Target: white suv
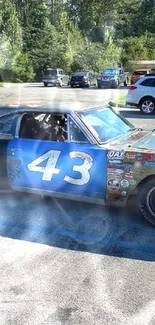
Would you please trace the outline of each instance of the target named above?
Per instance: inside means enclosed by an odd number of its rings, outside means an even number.
[[[129,86],[129,90],[127,95],[126,98],[126,105],[135,106],[139,108],[140,108],[141,112],[145,114],[155,114],[155,74],[150,74],[146,76],[141,78],[135,83],[133,85]]]

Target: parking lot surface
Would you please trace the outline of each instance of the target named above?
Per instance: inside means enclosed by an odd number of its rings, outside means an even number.
[[[106,208],[99,205],[94,205],[62,200],[43,198],[38,196],[1,193],[0,198],[0,254],[1,258],[0,269],[0,325],[91,325],[140,325],[146,325],[155,324],[155,302],[154,298],[155,284],[155,229],[145,221],[135,208],[135,202],[131,201],[128,207],[123,209]],[[37,84],[0,88],[0,105],[15,105],[25,103],[31,103],[35,105],[50,103],[54,105],[65,105],[95,106],[105,104],[112,100],[125,95],[128,90],[123,88],[119,90],[94,89],[46,88]],[[154,128],[155,123],[154,117],[148,118],[143,116],[138,109],[129,109],[121,108],[120,113],[138,127]]]

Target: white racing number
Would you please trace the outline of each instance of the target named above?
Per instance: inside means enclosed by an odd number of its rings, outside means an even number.
[[[61,151],[51,150],[39,157],[27,165],[27,166],[30,171],[43,173],[43,175],[42,180],[49,181],[51,181],[54,174],[59,174],[60,170],[61,169],[57,169],[56,166],[58,159],[61,153]],[[44,161],[47,160],[47,163],[45,167],[39,166],[37,166]]]
[[[56,168],[56,165],[58,161],[61,151],[54,150],[50,150],[27,165],[28,169],[33,172],[39,172],[43,174],[42,179],[42,180],[47,181],[51,181],[53,176],[54,175],[59,174],[60,170],[60,169]],[[81,178],[73,178],[67,175],[64,177],[64,181],[74,185],[84,185],[88,183],[90,179],[90,174],[89,170],[90,170],[93,164],[93,160],[91,156],[83,152],[74,152],[74,151],[69,153],[70,158],[80,158],[84,161],[82,165],[73,165],[73,166],[72,170],[81,174]],[[45,161],[46,159],[47,161],[46,166],[37,166],[39,165]]]
[[[85,153],[81,152],[69,152],[70,158],[82,158],[82,160],[84,160],[83,164],[79,166],[80,165],[74,165],[73,167],[73,171],[79,172],[81,174],[81,178],[73,178],[69,176],[65,176],[64,181],[65,181],[72,184],[77,185],[84,185],[88,183],[90,179],[90,175],[89,171],[93,164],[93,160],[91,156]]]

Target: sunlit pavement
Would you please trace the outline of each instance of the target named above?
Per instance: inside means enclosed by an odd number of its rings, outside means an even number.
[[[25,196],[14,195],[10,194],[3,194],[0,199],[0,207],[1,211],[0,224],[0,235],[2,236],[44,244],[89,252],[109,254],[109,246],[110,248],[110,255],[135,258],[139,259],[152,260],[155,255],[155,230],[140,214],[129,207],[122,209],[105,207],[98,205],[92,205],[68,200],[60,200],[49,198],[40,198],[40,196],[27,195]],[[151,259],[151,254],[153,254]]]
[[[155,230],[139,214],[130,213],[129,209],[106,209],[102,207],[63,200],[47,199],[36,196],[5,195],[1,196],[0,203],[1,214],[0,221],[0,253],[1,257],[0,272],[1,289],[0,294],[0,314],[1,324],[79,324],[138,324],[150,324],[150,319],[154,314],[154,282],[155,240]],[[143,317],[145,312],[148,316]]]
[[[130,208],[122,209],[106,208],[98,205],[84,204],[70,201],[42,198],[38,196],[7,194],[0,194],[0,254],[1,258],[0,269],[0,325],[16,325],[20,324],[31,325],[88,325],[92,324],[97,325],[146,325],[155,324],[154,312],[155,308],[154,296],[155,286],[155,229],[134,209],[135,201],[130,202]],[[106,90],[93,90],[74,89],[75,95],[67,95],[72,90],[64,88],[54,90],[56,95],[52,102],[61,105],[68,101],[68,105],[77,104],[80,99],[80,105],[96,104],[95,94],[101,93],[101,99],[97,94],[99,103],[106,97],[105,103],[113,98],[114,94]],[[32,85],[21,88],[15,87],[9,92],[4,94],[5,100],[15,104],[18,93],[20,99],[35,102],[48,100],[53,88],[46,88]],[[138,110],[121,109],[122,115],[128,118],[139,126],[145,126],[154,127],[154,118],[144,118]],[[5,102],[2,98],[2,89],[0,94],[1,104]]]

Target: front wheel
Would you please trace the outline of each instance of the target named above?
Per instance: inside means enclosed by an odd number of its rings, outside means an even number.
[[[155,113],[155,99],[152,99],[154,98],[148,96],[148,97],[143,98],[140,102],[140,106],[139,104],[140,109],[143,114],[149,114],[147,115],[151,114],[150,115]]]
[[[63,86],[63,82],[64,81],[60,80],[58,86],[61,87]]]
[[[155,177],[153,177],[144,184],[140,188],[138,201],[140,210],[142,214],[145,218],[148,221],[153,225],[155,226]]]
[[[124,87],[128,86],[127,85],[127,80],[125,80],[124,83]]]
[[[44,82],[44,86],[47,87],[48,85],[48,83]]]
[[[114,86],[115,89],[118,89],[119,87],[119,80],[116,80]]]
[[[98,88],[101,89],[102,88],[100,83],[99,85],[98,83]]]

